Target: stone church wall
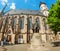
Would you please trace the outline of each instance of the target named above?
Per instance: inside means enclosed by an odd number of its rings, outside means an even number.
[[[10,38],[12,39],[9,42],[13,43],[13,44],[18,43],[20,40],[22,44],[22,41],[23,41],[23,43],[31,42],[30,41],[34,33],[45,34],[45,33],[49,33],[49,28],[48,27],[46,31],[44,26],[44,20],[42,20],[47,18],[39,15],[22,15],[22,14],[21,15],[12,15],[12,16],[6,16],[1,19],[4,19],[2,24],[2,28],[0,29],[1,31],[0,31],[0,35],[2,31],[2,34],[0,38],[1,39],[2,36],[3,35],[4,38],[4,34],[8,36],[8,35],[11,36]],[[29,21],[32,22],[32,25],[30,24],[32,26],[32,28],[28,29],[29,28],[28,26],[28,21],[27,21],[29,18],[32,18],[32,20]],[[23,20],[23,25],[20,25],[20,23],[22,24],[21,22],[18,22]],[[24,26],[24,27],[20,27],[20,26]],[[6,38],[9,39],[9,38],[5,37]],[[39,24],[37,25],[37,23]],[[39,22],[36,22],[39,21]],[[14,22],[14,21],[16,21]],[[45,37],[45,38],[47,38]],[[15,19],[15,20],[14,20]],[[21,19],[22,19],[22,20]],[[43,37],[43,36],[42,36]],[[1,40],[0,41],[1,41]]]

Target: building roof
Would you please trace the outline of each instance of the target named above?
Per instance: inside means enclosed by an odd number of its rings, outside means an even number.
[[[40,2],[39,8],[41,5],[42,4],[47,4],[43,2]]]
[[[43,15],[40,11],[36,10],[11,10],[7,11],[4,15],[9,15],[7,14],[12,15],[24,14],[36,15]]]

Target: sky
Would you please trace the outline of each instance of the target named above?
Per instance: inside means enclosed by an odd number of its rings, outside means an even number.
[[[40,10],[39,6],[40,2],[40,1],[45,2],[48,8],[49,9],[52,3],[53,4],[57,1],[55,0],[0,0],[0,12],[5,5],[7,3],[8,6],[6,7],[5,11],[12,9],[21,9],[28,10],[26,9],[31,10]]]

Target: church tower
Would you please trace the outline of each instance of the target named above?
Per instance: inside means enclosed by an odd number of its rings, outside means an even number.
[[[40,9],[44,16],[48,16],[48,12],[49,14],[48,9],[45,3],[44,2],[40,2],[40,6],[39,4]]]

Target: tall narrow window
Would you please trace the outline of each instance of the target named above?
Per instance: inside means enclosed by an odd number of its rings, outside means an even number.
[[[47,30],[46,19],[45,18],[43,19],[44,25],[45,30]]]
[[[9,17],[6,18],[6,22],[8,25],[9,21]]]
[[[15,27],[16,28],[17,16],[16,16],[12,18],[12,27],[13,33],[16,33],[15,29],[16,31]]]
[[[27,22],[28,29],[32,29],[32,17],[29,17],[27,20],[28,24]]]
[[[38,17],[36,20],[36,24],[38,28],[39,30],[40,28],[40,21]]]
[[[13,20],[13,25],[16,26],[17,19],[16,16]]]
[[[35,24],[33,24],[33,32],[35,33],[39,33],[40,25],[40,21],[38,17],[37,16]]]
[[[8,29],[9,17],[7,17],[6,20],[6,31],[7,33]]]
[[[23,29],[24,27],[24,17],[23,15],[20,19],[20,29]]]

